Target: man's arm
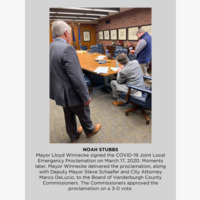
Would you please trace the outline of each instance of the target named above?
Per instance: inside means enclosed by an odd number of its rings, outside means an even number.
[[[85,82],[83,74],[81,68],[76,51],[75,50],[70,44],[65,50],[64,53],[63,60],[65,68],[66,73],[70,80],[72,84],[74,89],[78,94],[83,101],[84,102],[90,104],[87,102],[90,102],[90,99],[87,86]]]
[[[140,53],[144,48],[147,44],[147,42],[143,39],[141,39],[136,48],[135,51],[136,54]]]
[[[121,84],[125,82],[126,82],[126,77],[123,72],[123,68],[122,70],[118,71],[117,78],[117,83]]]

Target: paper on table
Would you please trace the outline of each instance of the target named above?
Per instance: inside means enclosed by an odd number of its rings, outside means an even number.
[[[117,68],[113,68],[113,71],[117,71],[119,69]]]
[[[104,55],[100,55],[96,57],[98,58],[102,57],[103,58],[107,56]]]
[[[97,56],[96,60],[100,60],[106,57],[107,56],[100,55],[98,56]]]
[[[97,67],[95,71],[94,72],[98,73],[96,74],[104,73],[108,73],[108,68],[110,67]]]
[[[83,50],[79,50],[81,51],[75,51],[78,53],[84,53],[88,51]]]

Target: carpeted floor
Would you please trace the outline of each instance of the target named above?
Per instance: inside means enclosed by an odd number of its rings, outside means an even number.
[[[151,115],[151,111],[146,111],[150,118],[150,123],[148,126],[145,120],[141,111],[131,112],[128,117],[125,114],[125,110],[132,107],[131,103],[123,106],[116,106],[112,105],[113,98],[112,98],[111,94],[103,90],[99,90],[94,92],[91,96],[92,100],[90,104],[91,118],[94,124],[101,123],[102,127],[100,131],[95,135],[88,139],[83,132],[77,142],[78,143],[151,143]],[[50,100],[50,143],[70,143],[69,138],[66,132],[65,125],[63,110],[61,106],[57,106],[54,101]],[[78,127],[80,124],[78,118],[77,120]]]

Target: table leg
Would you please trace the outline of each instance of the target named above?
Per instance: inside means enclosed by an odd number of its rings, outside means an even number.
[[[109,86],[108,81],[108,76],[104,76],[104,85],[105,89],[109,92],[112,93],[112,91]]]

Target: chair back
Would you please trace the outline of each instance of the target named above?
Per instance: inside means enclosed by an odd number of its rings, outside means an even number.
[[[87,50],[87,46],[82,46],[82,50]]]
[[[125,49],[124,47],[123,52],[124,53],[127,55],[128,53],[128,49]]]
[[[96,45],[91,45],[90,48],[92,53],[94,53],[98,52],[98,46]]]
[[[98,54],[99,53],[103,54],[104,53],[103,46],[101,43],[98,43],[96,44],[98,48],[97,52],[98,50]]]
[[[151,110],[152,104],[152,94],[147,94],[146,98],[146,102],[144,108],[150,110]],[[150,90],[151,92],[151,87],[145,87],[146,90]]]
[[[132,61],[136,59],[137,57],[137,55],[135,54],[131,54],[129,53],[128,57],[130,61]]]

